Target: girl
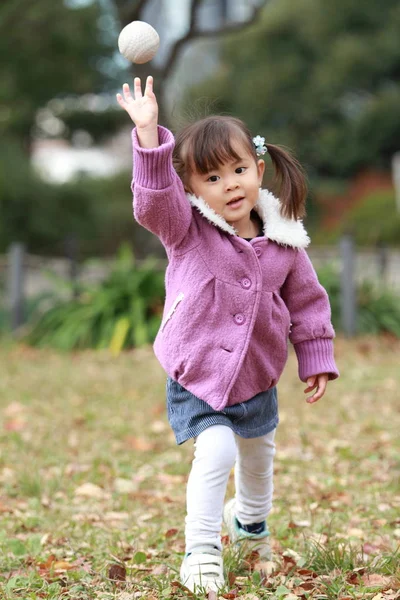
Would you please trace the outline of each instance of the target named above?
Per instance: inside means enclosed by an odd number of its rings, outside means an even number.
[[[195,441],[195,453],[187,488],[186,551],[181,568],[181,581],[192,591],[203,589],[216,591],[224,585],[220,532],[223,518],[232,542],[267,559],[270,553],[266,520],[272,506],[274,437],[278,421],[276,386],[287,359],[287,339],[291,341],[297,354],[300,380],[307,383],[306,393],[316,390],[306,401],[313,404],[324,395],[328,380],[339,377],[333,354],[333,331],[327,294],[319,283],[305,251],[309,239],[299,218],[304,215],[306,185],[301,167],[293,157],[278,146],[263,143],[263,137],[252,138],[245,125],[238,119],[218,116],[206,118],[185,128],[176,138],[166,129],[158,125],[158,111],[152,78],[148,77],[143,96],[139,77],[134,80],[134,98],[127,83],[116,99],[137,126],[133,131],[133,174],[134,214],[137,221],[159,237],[165,247],[169,262],[166,274],[166,296],[163,320],[154,345],[155,353],[167,374],[167,403],[169,420],[179,444],[193,437]],[[281,185],[281,200],[261,188],[265,162],[257,156],[268,151]],[[223,507],[223,502],[230,471],[235,464],[236,496]]]

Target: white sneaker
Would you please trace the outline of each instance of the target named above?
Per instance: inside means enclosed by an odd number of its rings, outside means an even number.
[[[192,592],[204,590],[216,592],[225,585],[223,570],[223,562],[221,552],[212,546],[202,546],[193,550],[190,554],[185,556],[181,566],[180,573],[181,582]]]
[[[258,552],[260,558],[268,560],[271,558],[271,551],[269,539],[270,534],[266,524],[263,532],[256,534],[245,531],[239,526],[235,511],[235,498],[233,498],[225,504],[223,515],[223,519],[228,531],[229,536],[231,543],[235,545],[243,551],[247,555],[253,552]]]

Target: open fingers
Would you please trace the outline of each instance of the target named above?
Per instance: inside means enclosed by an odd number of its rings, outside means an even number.
[[[116,96],[118,102],[122,108],[127,109],[128,104],[133,100],[130,90],[129,84],[125,83],[123,85],[123,94],[117,93]]]
[[[153,78],[152,76],[148,76],[146,82],[145,92],[144,95],[152,97],[154,95],[153,90]]]
[[[142,98],[141,80],[140,79],[139,77],[135,77],[134,80],[134,94],[135,100]]]

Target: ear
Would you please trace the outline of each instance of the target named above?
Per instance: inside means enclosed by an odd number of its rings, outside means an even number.
[[[265,169],[265,164],[264,160],[260,159],[257,162],[257,170],[258,174],[259,184],[261,186],[264,173]]]

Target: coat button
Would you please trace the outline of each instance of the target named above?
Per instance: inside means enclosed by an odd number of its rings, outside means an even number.
[[[260,247],[258,246],[255,247],[255,252],[258,257],[260,257],[262,253],[262,251]]]
[[[237,325],[243,325],[245,322],[245,317],[242,313],[238,313],[234,315],[234,320]]]
[[[241,280],[241,284],[244,289],[249,289],[251,287],[252,283],[250,279],[245,277]]]

